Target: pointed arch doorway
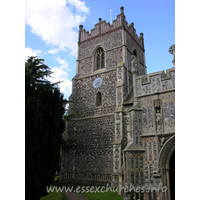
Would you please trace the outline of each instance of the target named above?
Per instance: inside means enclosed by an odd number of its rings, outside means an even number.
[[[162,182],[164,186],[167,186],[167,190],[166,192],[162,192],[160,193],[161,197],[162,200],[175,200],[175,135],[173,135],[166,141],[161,150],[159,156],[159,165],[161,176]]]
[[[171,200],[175,200],[175,149],[171,156],[169,166],[169,174],[170,188],[170,192]]]

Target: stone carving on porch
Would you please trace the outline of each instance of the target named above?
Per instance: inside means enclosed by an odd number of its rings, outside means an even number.
[[[169,138],[169,136],[167,137],[160,137],[160,146],[162,147]]]
[[[161,112],[160,114],[159,110],[157,110],[156,115],[156,126],[157,132],[161,132],[162,119]]]
[[[154,105],[156,114],[155,115],[156,129],[157,133],[161,133],[162,131],[162,121],[161,106],[161,99],[158,99],[154,100]]]
[[[160,138],[160,146],[162,147],[166,139],[167,138],[164,137]]]

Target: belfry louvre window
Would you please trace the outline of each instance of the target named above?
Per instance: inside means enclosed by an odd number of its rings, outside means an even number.
[[[103,49],[104,48],[99,47],[101,48],[98,48],[96,52],[95,57],[96,63],[95,61],[96,69],[97,70],[101,69],[105,67],[105,53]]]

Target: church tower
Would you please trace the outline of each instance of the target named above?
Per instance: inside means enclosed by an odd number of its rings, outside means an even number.
[[[113,22],[112,25],[99,18],[99,22],[95,26],[90,33],[84,29],[82,25],[79,26],[79,30],[77,60],[76,75],[72,81],[72,93],[70,97],[69,114],[79,114],[66,123],[66,133],[69,140],[74,141],[73,145],[64,146],[63,151],[60,176],[60,182],[66,182],[91,185],[109,185],[117,187],[140,188],[139,191],[129,190],[123,193],[125,200],[137,199],[146,200],[150,199],[159,200],[171,200],[175,199],[175,93],[175,44],[170,47],[169,52],[174,56],[173,63],[173,67],[165,71],[161,71],[148,74],[146,73],[144,44],[143,33],[138,36],[132,22],[129,26],[124,15],[124,8],[120,7],[121,12]],[[152,186],[157,190],[151,191]]]
[[[134,95],[134,89],[136,86],[133,79],[139,76],[146,74],[144,42],[143,33],[138,36],[132,22],[129,26],[124,15],[124,7],[119,8],[121,12],[117,17],[112,24],[108,23],[99,18],[99,21],[91,31],[90,33],[84,29],[82,25],[79,26],[78,48],[77,59],[76,75],[73,79],[72,94],[69,99],[73,102],[69,104],[69,110],[70,114],[80,114],[68,122],[66,130],[68,137],[76,141],[76,147],[67,148],[63,149],[63,157],[61,169],[61,182],[75,182],[90,183],[98,185],[103,185],[109,183],[115,186],[119,186],[119,175],[121,174],[123,166],[123,150],[127,144],[127,133],[125,133],[125,128],[126,118],[124,118],[124,102],[129,102],[129,98]],[[137,73],[134,73],[134,65],[137,65]]]

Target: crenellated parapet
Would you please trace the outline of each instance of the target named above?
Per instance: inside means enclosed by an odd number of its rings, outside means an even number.
[[[143,36],[143,32],[142,34],[141,32],[139,37],[136,33],[136,29],[134,27],[134,23],[132,22],[129,26],[126,20],[124,23],[125,28],[127,31],[134,39],[143,49],[144,47]]]
[[[109,33],[109,32],[114,30],[120,27],[122,27],[122,19],[125,17],[122,14],[118,15],[116,20],[114,20],[112,25],[110,25],[109,21],[107,24],[105,20],[103,21],[102,22],[100,17],[99,22],[100,23],[95,24],[95,28],[92,29],[90,33],[81,27],[80,36],[80,42],[82,42],[88,40],[97,36],[100,36],[102,34]]]
[[[90,33],[84,29],[82,25],[79,26],[79,43],[84,42],[97,37],[102,36],[102,34],[106,34],[118,29],[122,28],[126,30],[141,47],[144,48],[143,37],[143,33],[140,33],[140,34],[139,38],[137,34],[136,35],[136,30],[134,27],[134,23],[131,23],[129,26],[124,15],[124,9],[125,8],[121,7],[121,14],[117,15],[117,19],[113,20],[112,24],[108,23],[104,20],[103,22],[101,18],[99,18],[99,23],[95,24],[95,26],[91,31]]]
[[[99,19],[99,23],[95,24],[95,28],[92,29],[90,33],[84,29],[81,30],[80,35],[80,42],[82,42],[88,40],[97,36],[100,36],[102,34],[107,33],[116,29],[122,26],[122,15],[118,15],[116,20],[114,20],[112,25],[109,24],[111,23],[106,23],[106,21],[101,21],[101,19]]]
[[[175,68],[172,68],[167,70],[166,69],[166,73],[163,71],[158,72],[145,75],[136,78],[136,90],[137,97],[148,95],[159,92],[164,92],[170,90],[175,90]]]

